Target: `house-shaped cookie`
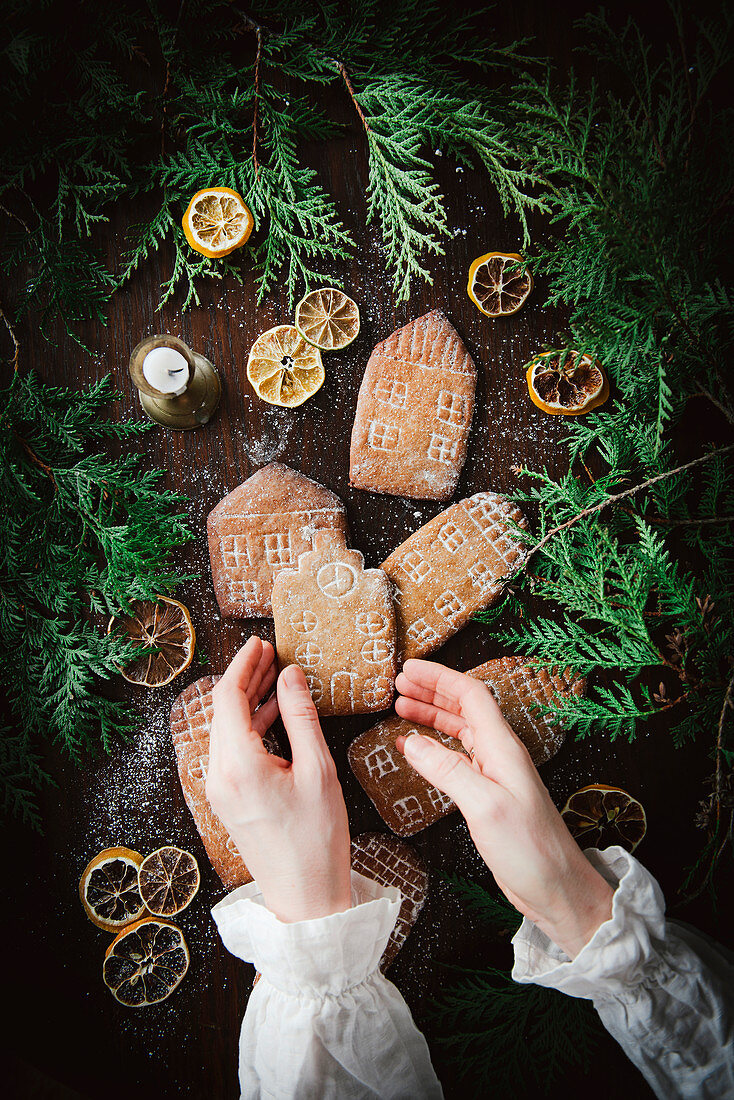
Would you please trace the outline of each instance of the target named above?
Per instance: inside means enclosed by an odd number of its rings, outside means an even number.
[[[281,669],[292,663],[299,664],[305,674],[318,712],[322,715],[339,715],[385,710],[392,701],[396,671],[396,629],[391,585],[381,569],[365,569],[363,555],[342,545],[333,532],[321,531],[314,536],[314,550],[299,556],[297,570],[281,569],[273,584],[272,601],[278,659]]]
[[[218,603],[223,617],[271,616],[271,594],[273,579],[280,569],[297,565],[299,555],[312,548],[314,532],[323,529],[337,531],[346,545],[347,521],[344,505],[334,493],[302,474],[281,463],[271,463],[258,471],[226,496],[210,513],[206,522],[213,583]]]
[[[454,504],[415,532],[387,558],[382,567],[398,589],[396,609],[400,658],[421,657],[435,650],[460,629],[477,611],[491,605],[501,592],[502,580],[513,572],[523,559],[524,548],[514,527],[527,528],[527,523],[519,508],[503,497],[491,492],[481,492]]]
[[[401,895],[401,903],[396,923],[380,961],[380,967],[383,972],[391,965],[412,929],[425,903],[428,892],[428,873],[421,857],[406,843],[388,834],[371,832],[358,835],[351,843],[351,864],[353,869],[364,876],[385,886],[398,888]]]
[[[207,676],[195,681],[178,696],[171,710],[170,727],[183,794],[210,861],[225,887],[232,888],[252,881],[252,877],[243,862],[235,843],[209,804],[205,788],[209,756],[209,743],[213,711],[212,688],[220,677]],[[263,740],[268,751],[277,754],[277,745],[267,736]]]
[[[455,803],[445,794],[425,780],[406,760],[395,744],[397,737],[418,733],[435,739],[455,751],[465,751],[460,741],[442,732],[407,721],[392,714],[358,736],[349,746],[348,757],[353,772],[385,823],[400,836],[412,836],[456,809]],[[489,661],[468,671],[468,675],[478,678],[490,688],[506,719],[528,750],[536,766],[547,762],[561,747],[564,737],[564,728],[549,715],[541,713],[542,708],[571,696],[581,696],[586,688],[584,680],[568,671],[549,673],[546,669],[534,668],[522,657],[505,657]]]
[[[446,500],[453,494],[466,457],[467,443],[473,411],[477,372],[472,359],[455,329],[441,311],[435,310],[401,328],[373,349],[360,388],[351,440],[350,461],[350,483],[357,488],[420,499]]]

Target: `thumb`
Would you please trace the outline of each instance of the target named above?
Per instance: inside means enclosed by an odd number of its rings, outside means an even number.
[[[462,753],[448,749],[432,738],[414,733],[396,743],[413,768],[429,782],[452,798],[464,816],[477,813],[486,797],[488,780],[480,775],[471,765],[467,757]]]
[[[323,736],[319,720],[304,673],[297,664],[291,664],[281,672],[277,685],[277,697],[280,714],[290,741],[294,763],[300,758],[330,755]]]

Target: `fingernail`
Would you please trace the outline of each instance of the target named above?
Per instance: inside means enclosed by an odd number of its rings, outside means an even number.
[[[299,666],[295,664],[291,664],[286,667],[281,674],[283,684],[288,688],[293,688],[302,686],[302,680],[299,674],[300,670]]]
[[[416,760],[423,758],[430,746],[427,739],[417,733],[413,733],[406,738],[404,744],[404,749],[405,755]]]

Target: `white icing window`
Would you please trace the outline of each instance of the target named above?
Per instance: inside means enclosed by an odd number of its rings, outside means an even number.
[[[366,704],[373,706],[383,704],[391,699],[392,693],[392,681],[386,677],[373,677],[367,679],[364,684],[363,691],[363,697]]]
[[[394,807],[395,812],[402,825],[411,825],[422,820],[424,816],[422,806],[418,798],[414,795],[410,795],[395,802]]]
[[[314,703],[317,704],[323,699],[323,684],[320,678],[315,675],[311,672],[304,669],[304,674]]]
[[[312,669],[318,667],[322,655],[321,648],[314,642],[308,641],[298,646],[295,652],[295,657],[302,668],[307,669]]]
[[[371,448],[389,451],[396,449],[398,443],[400,432],[400,428],[395,425],[390,425],[377,421],[373,421],[369,423],[367,443]]]
[[[391,406],[395,408],[401,408],[405,406],[407,395],[407,385],[403,382],[387,379],[381,379],[375,384],[374,395],[375,399],[380,402]]]
[[[222,555],[222,559],[226,568],[231,569],[237,569],[249,563],[249,557],[247,551],[246,538],[242,535],[232,535],[220,537],[220,548]]]
[[[271,565],[285,566],[292,563],[292,552],[291,547],[290,532],[267,534],[264,538],[265,544],[265,551],[266,561]]]
[[[412,640],[421,645],[426,644],[430,644],[438,640],[439,636],[435,629],[423,618],[419,618],[407,629],[407,634]]]
[[[369,663],[381,663],[387,660],[391,657],[393,649],[392,645],[385,640],[380,638],[376,638],[365,642],[362,647],[361,652],[362,657]]]
[[[446,590],[434,603],[435,610],[444,618],[450,621],[458,616],[465,610],[465,606],[458,597],[452,590]]]
[[[313,632],[318,626],[318,619],[316,615],[309,610],[300,610],[291,615],[289,622],[295,632],[301,634],[308,634]]]
[[[202,759],[189,766],[188,771],[189,776],[192,780],[201,781],[205,781],[207,776],[207,763]]]
[[[449,464],[456,459],[458,451],[458,441],[446,437],[434,432],[431,437],[427,453],[428,457],[433,460]]]
[[[473,585],[479,588],[481,592],[485,592],[494,586],[495,578],[489,567],[485,562],[480,560],[470,567],[468,574]]]
[[[229,595],[232,600],[241,600],[246,603],[258,601],[258,587],[256,582],[241,580],[230,580],[228,584],[228,591]]]
[[[366,756],[364,762],[371,779],[381,779],[386,775],[399,770],[392,754],[384,747],[378,747]]]
[[[414,583],[419,584],[432,572],[432,566],[418,551],[410,551],[403,556],[399,563],[400,566],[406,574]]]
[[[384,631],[388,625],[387,620],[382,614],[372,611],[362,611],[357,614],[355,621],[355,625],[358,633],[372,637],[378,635]]]
[[[445,423],[453,425],[460,425],[464,423],[465,417],[464,397],[446,390],[442,390],[439,395],[437,411],[437,419]]]
[[[439,529],[439,539],[445,549],[451,553],[456,552],[466,541],[466,536],[462,530],[452,522],[447,522]]]
[[[438,788],[430,787],[428,793],[432,808],[441,811],[446,810],[453,806],[452,799]]]

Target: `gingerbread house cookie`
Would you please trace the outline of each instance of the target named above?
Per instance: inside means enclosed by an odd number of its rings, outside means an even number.
[[[235,843],[211,808],[205,790],[209,753],[209,742],[213,711],[212,688],[220,677],[206,676],[194,682],[179,695],[172,707],[170,725],[180,780],[186,803],[192,815],[210,861],[225,887],[232,888],[253,881],[243,862]],[[269,738],[262,738],[268,751],[277,754],[277,745]]]
[[[398,591],[396,609],[400,655],[402,660],[431,653],[463,627],[474,614],[494,602],[500,594],[503,579],[512,574],[523,559],[524,548],[514,529],[515,525],[527,530],[527,523],[520,509],[505,498],[492,492],[481,492],[454,504],[415,532],[387,558],[381,566],[394,583]]]
[[[350,461],[350,483],[357,488],[421,499],[447,500],[453,493],[466,457],[467,443],[473,410],[477,373],[472,359],[457,332],[442,312],[437,309],[401,328],[373,349],[360,388],[351,440]]]
[[[339,533],[346,545],[347,521],[344,505],[334,493],[302,474],[281,463],[271,463],[258,471],[226,496],[210,513],[207,520],[207,532],[214,589],[223,617],[271,616],[271,594],[273,579],[280,569],[297,565],[299,555],[312,548],[313,535],[317,530],[328,529]]]
[[[396,629],[391,585],[381,569],[365,569],[363,556],[359,551],[347,549],[332,532],[320,531],[314,537],[314,550],[299,557],[297,570],[283,569],[274,580],[272,600],[278,658],[281,669],[295,662],[304,670],[318,713],[325,716],[385,710],[392,701],[396,671]]]
[[[366,877],[386,886],[396,887],[403,897],[397,920],[380,961],[380,967],[384,971],[391,965],[413,927],[426,900],[428,889],[428,875],[423,862],[416,852],[407,844],[393,836],[379,833],[364,833],[355,838],[351,845],[352,868]]]
[[[464,751],[460,741],[446,734],[392,715],[358,736],[349,746],[348,759],[353,772],[385,823],[400,836],[411,836],[457,809],[454,802],[415,771],[395,746],[396,737],[417,733],[433,738],[455,751]],[[566,671],[551,675],[544,669],[534,669],[521,657],[506,657],[489,661],[468,671],[468,675],[481,679],[492,691],[505,717],[527,748],[536,766],[548,761],[560,748],[564,738],[563,728],[539,710],[559,698],[583,695],[585,680]]]

